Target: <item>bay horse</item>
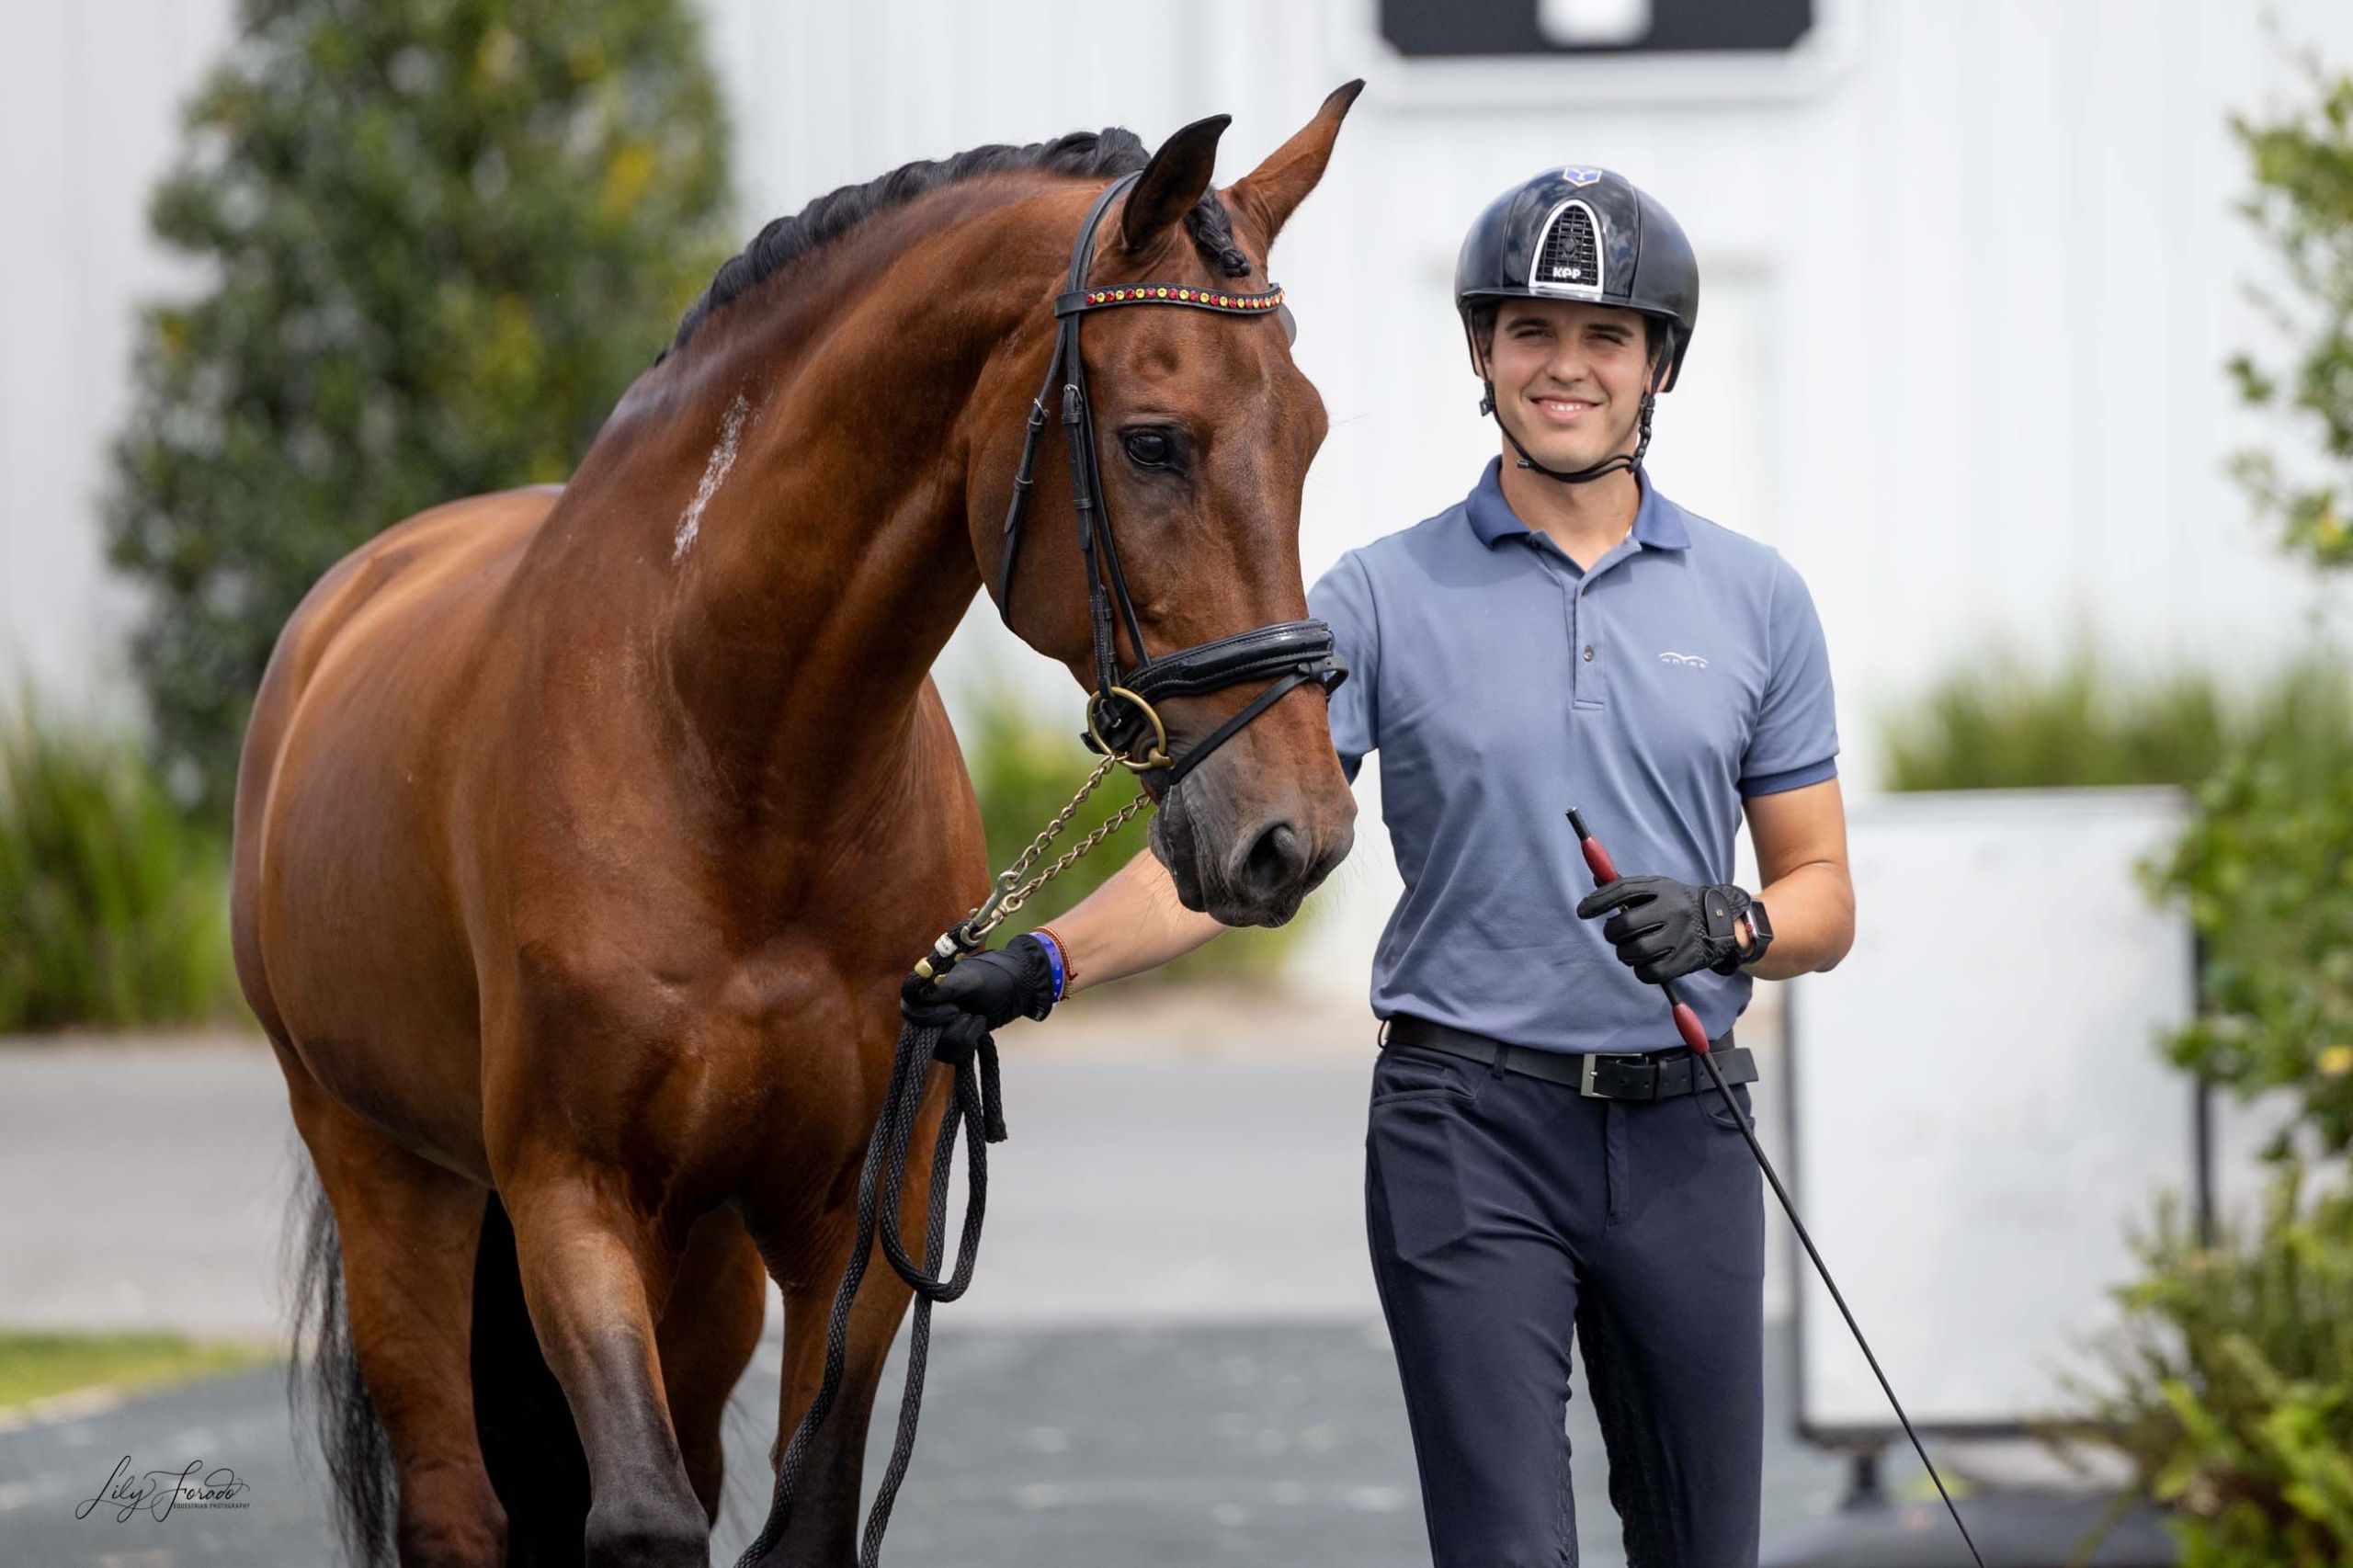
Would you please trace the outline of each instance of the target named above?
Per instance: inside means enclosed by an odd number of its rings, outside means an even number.
[[[786,1300],[779,1435],[790,1432],[819,1383],[827,1305],[847,1266],[856,1177],[889,1074],[907,966],[989,890],[981,814],[929,667],[1007,546],[1000,529],[1074,230],[1111,182],[1136,176],[1104,219],[1097,277],[1265,290],[1267,248],[1323,174],[1355,83],[1246,176],[1211,188],[1222,117],[1185,128],[1154,152],[1116,129],[910,165],[770,224],[687,312],[670,349],[627,391],[568,483],[461,499],[395,525],[330,569],[290,618],[256,693],[235,796],[233,932],[241,985],[273,1046],[315,1175],[301,1275],[341,1528],[357,1558],[415,1564],[705,1564],[722,1494],[721,1415],[760,1336],[767,1278]],[[1305,616],[1296,532],[1304,476],[1327,424],[1280,331],[1189,311],[1107,311],[1087,339],[1103,502],[1117,518],[1138,631],[1171,647]],[[1161,800],[1148,839],[1187,905],[1233,925],[1282,923],[1348,849],[1355,814],[1320,699],[1289,693]],[[801,1501],[765,1564],[850,1562],[870,1401],[909,1293],[888,1267],[871,1267],[856,1302],[840,1397],[811,1453]],[[1087,562],[1067,527],[1068,485],[1041,472],[1008,624],[1094,689]],[[1212,733],[1252,698],[1243,687],[1166,701],[1173,738]],[[949,1069],[935,1067],[915,1146],[939,1122]],[[929,1180],[915,1170],[900,1212],[918,1231]]]

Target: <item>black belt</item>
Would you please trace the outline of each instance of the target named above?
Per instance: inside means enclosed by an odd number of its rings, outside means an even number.
[[[1504,1069],[1572,1086],[1586,1097],[1642,1101],[1672,1098],[1706,1089],[1711,1081],[1687,1047],[1639,1054],[1568,1053],[1521,1047],[1408,1015],[1397,1015],[1382,1022],[1382,1045],[1400,1044],[1438,1051],[1493,1067],[1500,1055]],[[1758,1076],[1752,1052],[1732,1045],[1733,1033],[1728,1029],[1709,1050],[1728,1085],[1755,1082]]]

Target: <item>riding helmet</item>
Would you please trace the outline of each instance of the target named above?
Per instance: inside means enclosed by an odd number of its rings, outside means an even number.
[[[1461,246],[1454,292],[1468,338],[1475,301],[1535,297],[1584,301],[1630,309],[1670,323],[1663,390],[1672,390],[1695,326],[1699,300],[1699,275],[1693,251],[1681,227],[1660,203],[1616,172],[1594,166],[1574,165],[1547,170],[1500,195],[1477,219]]]

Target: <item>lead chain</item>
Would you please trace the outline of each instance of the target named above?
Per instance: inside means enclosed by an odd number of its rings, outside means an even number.
[[[1091,796],[1120,761],[1118,756],[1108,756],[1098,764],[1071,800],[995,881],[990,898],[972,913],[959,929],[957,946],[967,951],[977,950],[998,924],[1022,908],[1042,888],[1128,823],[1151,802],[1141,788],[1137,795],[1026,883],[1021,880],[1047,847],[1066,830],[1076,810]]]

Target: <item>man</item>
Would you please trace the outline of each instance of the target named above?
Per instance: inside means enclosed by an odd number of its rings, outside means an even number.
[[[1572,1340],[1580,1342],[1633,1568],[1744,1568],[1756,1562],[1760,1496],[1763,1214],[1760,1176],[1724,1104],[1678,1040],[1656,982],[1673,978],[1707,1028],[1745,1118],[1754,1063],[1729,1034],[1753,981],[1831,968],[1851,945],[1853,924],[1827,652],[1805,585],[1777,551],[1684,511],[1657,493],[1642,468],[1656,395],[1674,386],[1697,322],[1697,267],[1682,231],[1659,204],[1614,172],[1577,166],[1548,171],[1501,196],[1474,223],[1457,266],[1456,301],[1503,447],[1462,504],[1343,556],[1309,594],[1354,673],[1331,699],[1332,735],[1351,779],[1365,753],[1381,754],[1383,805],[1404,888],[1374,957],[1371,999],[1385,1042],[1371,1082],[1366,1189],[1369,1241],[1412,1426],[1434,1559],[1439,1568],[1572,1562],[1576,1559],[1564,1415]],[[967,961],[940,984],[938,1004],[1001,1022],[1189,950],[1221,928],[1179,905],[1165,871],[1145,853],[1050,930]],[[1631,875],[1597,891],[1563,817],[1575,805]],[[1765,886],[1756,897],[1731,883],[1733,840],[1744,806]]]

